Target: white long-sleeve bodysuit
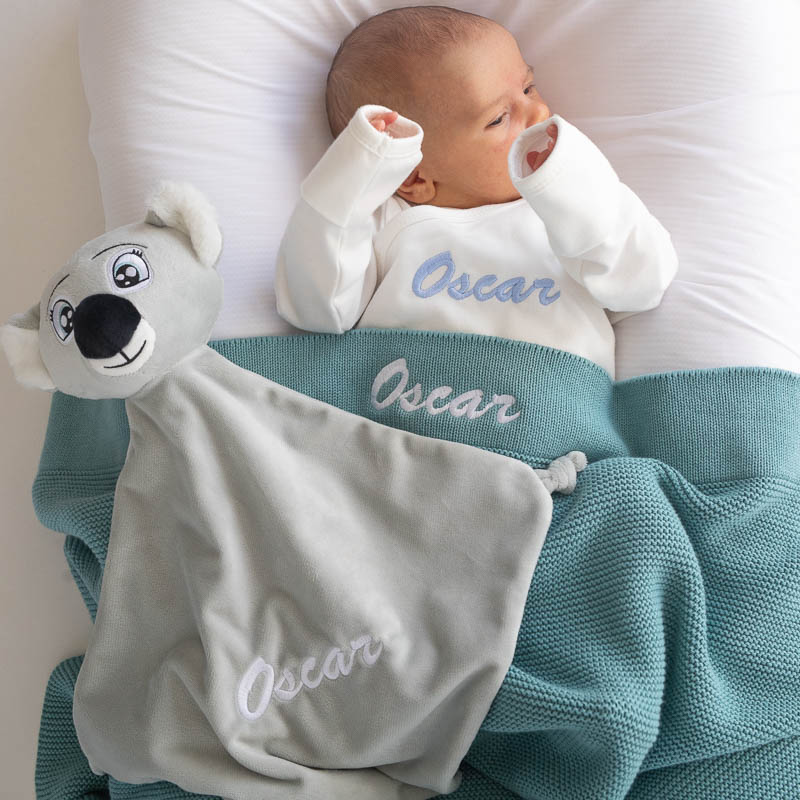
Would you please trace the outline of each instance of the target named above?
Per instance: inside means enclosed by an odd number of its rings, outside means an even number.
[[[599,149],[575,127],[557,115],[520,133],[508,154],[509,174],[522,198],[515,201],[463,209],[408,204],[393,194],[421,160],[422,128],[403,116],[390,126],[392,136],[374,129],[368,120],[387,107],[362,106],[307,177],[280,246],[275,273],[279,315],[298,328],[321,332],[342,332],[353,327],[394,328],[471,332],[527,341],[565,350],[594,361],[614,376],[614,333],[606,312],[637,312],[656,307],[678,267],[670,236],[629,187],[623,184]],[[550,123],[558,126],[557,142],[545,163],[532,173],[525,156],[532,149],[544,150]]]

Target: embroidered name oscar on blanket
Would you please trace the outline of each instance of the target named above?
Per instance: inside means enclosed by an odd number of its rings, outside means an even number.
[[[264,715],[273,697],[286,702],[293,700],[304,688],[313,690],[319,687],[325,677],[332,681],[350,675],[357,653],[363,665],[370,667],[377,662],[383,650],[383,643],[374,641],[368,633],[350,642],[350,652],[346,655],[339,647],[332,647],[326,655],[316,675],[311,674],[317,669],[316,658],[312,656],[305,659],[300,667],[298,681],[290,668],[284,668],[276,684],[274,668],[259,656],[254,660],[243,676],[239,684],[237,694],[237,704],[240,715],[248,721],[255,721]],[[263,680],[257,693],[259,699],[255,710],[251,710],[249,701],[262,675]]]
[[[508,413],[518,399],[514,396],[507,394],[494,394],[491,400],[481,407],[485,393],[480,389],[469,390],[457,396],[448,402],[437,405],[435,403],[446,399],[453,393],[453,387],[447,386],[434,387],[423,401],[421,384],[417,383],[411,389],[407,389],[409,381],[409,372],[406,360],[402,356],[381,369],[373,382],[371,392],[371,404],[377,410],[384,410],[399,400],[399,407],[405,412],[413,412],[423,408],[433,416],[447,411],[454,417],[479,418],[495,407],[497,423],[504,424],[515,421],[522,412]],[[383,399],[379,399],[384,386],[396,377],[400,378],[396,385]]]
[[[449,296],[456,300],[464,300],[471,296],[482,302],[494,299],[503,302],[521,303],[538,291],[538,300],[541,305],[546,306],[560,298],[560,291],[550,294],[555,285],[551,278],[537,278],[526,288],[526,279],[522,276],[512,278],[495,285],[498,276],[493,274],[481,276],[471,286],[469,273],[463,273],[455,280],[454,276],[456,267],[450,251],[443,251],[426,260],[417,270],[412,281],[412,290],[416,296],[426,300],[446,289]],[[445,272],[432,283],[424,283],[443,268]]]

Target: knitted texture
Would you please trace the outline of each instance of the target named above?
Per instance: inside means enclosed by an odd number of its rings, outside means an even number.
[[[741,368],[654,375],[615,384],[595,365],[564,352],[517,342],[473,335],[359,330],[340,336],[271,337],[219,342],[213,346],[236,363],[299,391],[380,422],[505,453],[540,468],[571,450],[584,450],[590,461],[571,495],[554,495],[554,516],[529,593],[514,662],[467,757],[456,800],[667,798],[790,798],[800,795],[800,422],[800,376],[776,370]],[[119,401],[82,401],[56,394],[34,494],[36,510],[44,524],[67,535],[65,554],[91,614],[96,608],[108,539],[114,482],[128,446],[124,407]],[[165,799],[195,797],[165,783],[133,787],[93,776],[79,750],[71,720],[71,697],[79,662],[73,659],[55,669],[44,703],[37,770],[39,800],[100,797]],[[397,404],[378,410],[369,401],[376,373],[400,357],[406,359],[410,388],[418,381],[426,393],[440,385],[513,395],[521,415],[514,423],[500,424],[491,413],[473,419],[401,409]]]

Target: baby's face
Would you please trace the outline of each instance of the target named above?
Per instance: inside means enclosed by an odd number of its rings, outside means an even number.
[[[424,77],[425,65],[420,65],[422,74],[417,82],[426,97],[426,110],[418,120],[424,129],[423,160],[398,193],[411,202],[458,208],[469,208],[481,205],[509,202],[520,198],[508,175],[507,156],[514,139],[521,131],[550,117],[550,110],[535,88],[532,70],[522,56],[514,37],[500,25],[493,24],[476,39],[452,49],[445,57],[437,74]]]

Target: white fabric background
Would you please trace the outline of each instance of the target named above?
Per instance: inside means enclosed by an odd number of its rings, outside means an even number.
[[[618,378],[660,370],[730,365],[766,365],[800,370],[800,319],[793,309],[800,297],[800,247],[792,229],[800,218],[800,49],[796,45],[800,8],[796,0],[703,0],[542,0],[533,4],[508,0],[466,0],[455,5],[496,19],[516,35],[526,58],[535,66],[538,88],[552,109],[583,130],[606,154],[623,181],[631,186],[671,233],[682,264],[679,276],[658,310],[626,319],[618,325]],[[226,284],[225,306],[214,333],[219,338],[281,333],[290,329],[276,314],[272,280],[276,249],[302,180],[330,141],[323,104],[324,78],[338,43],[354,25],[373,13],[402,4],[396,0],[278,0],[193,0],[191,5],[143,0],[85,0],[81,29],[81,62],[92,118],[90,143],[96,156],[109,228],[139,216],[143,197],[158,178],[171,177],[195,181],[218,206],[226,239],[221,268]]]

